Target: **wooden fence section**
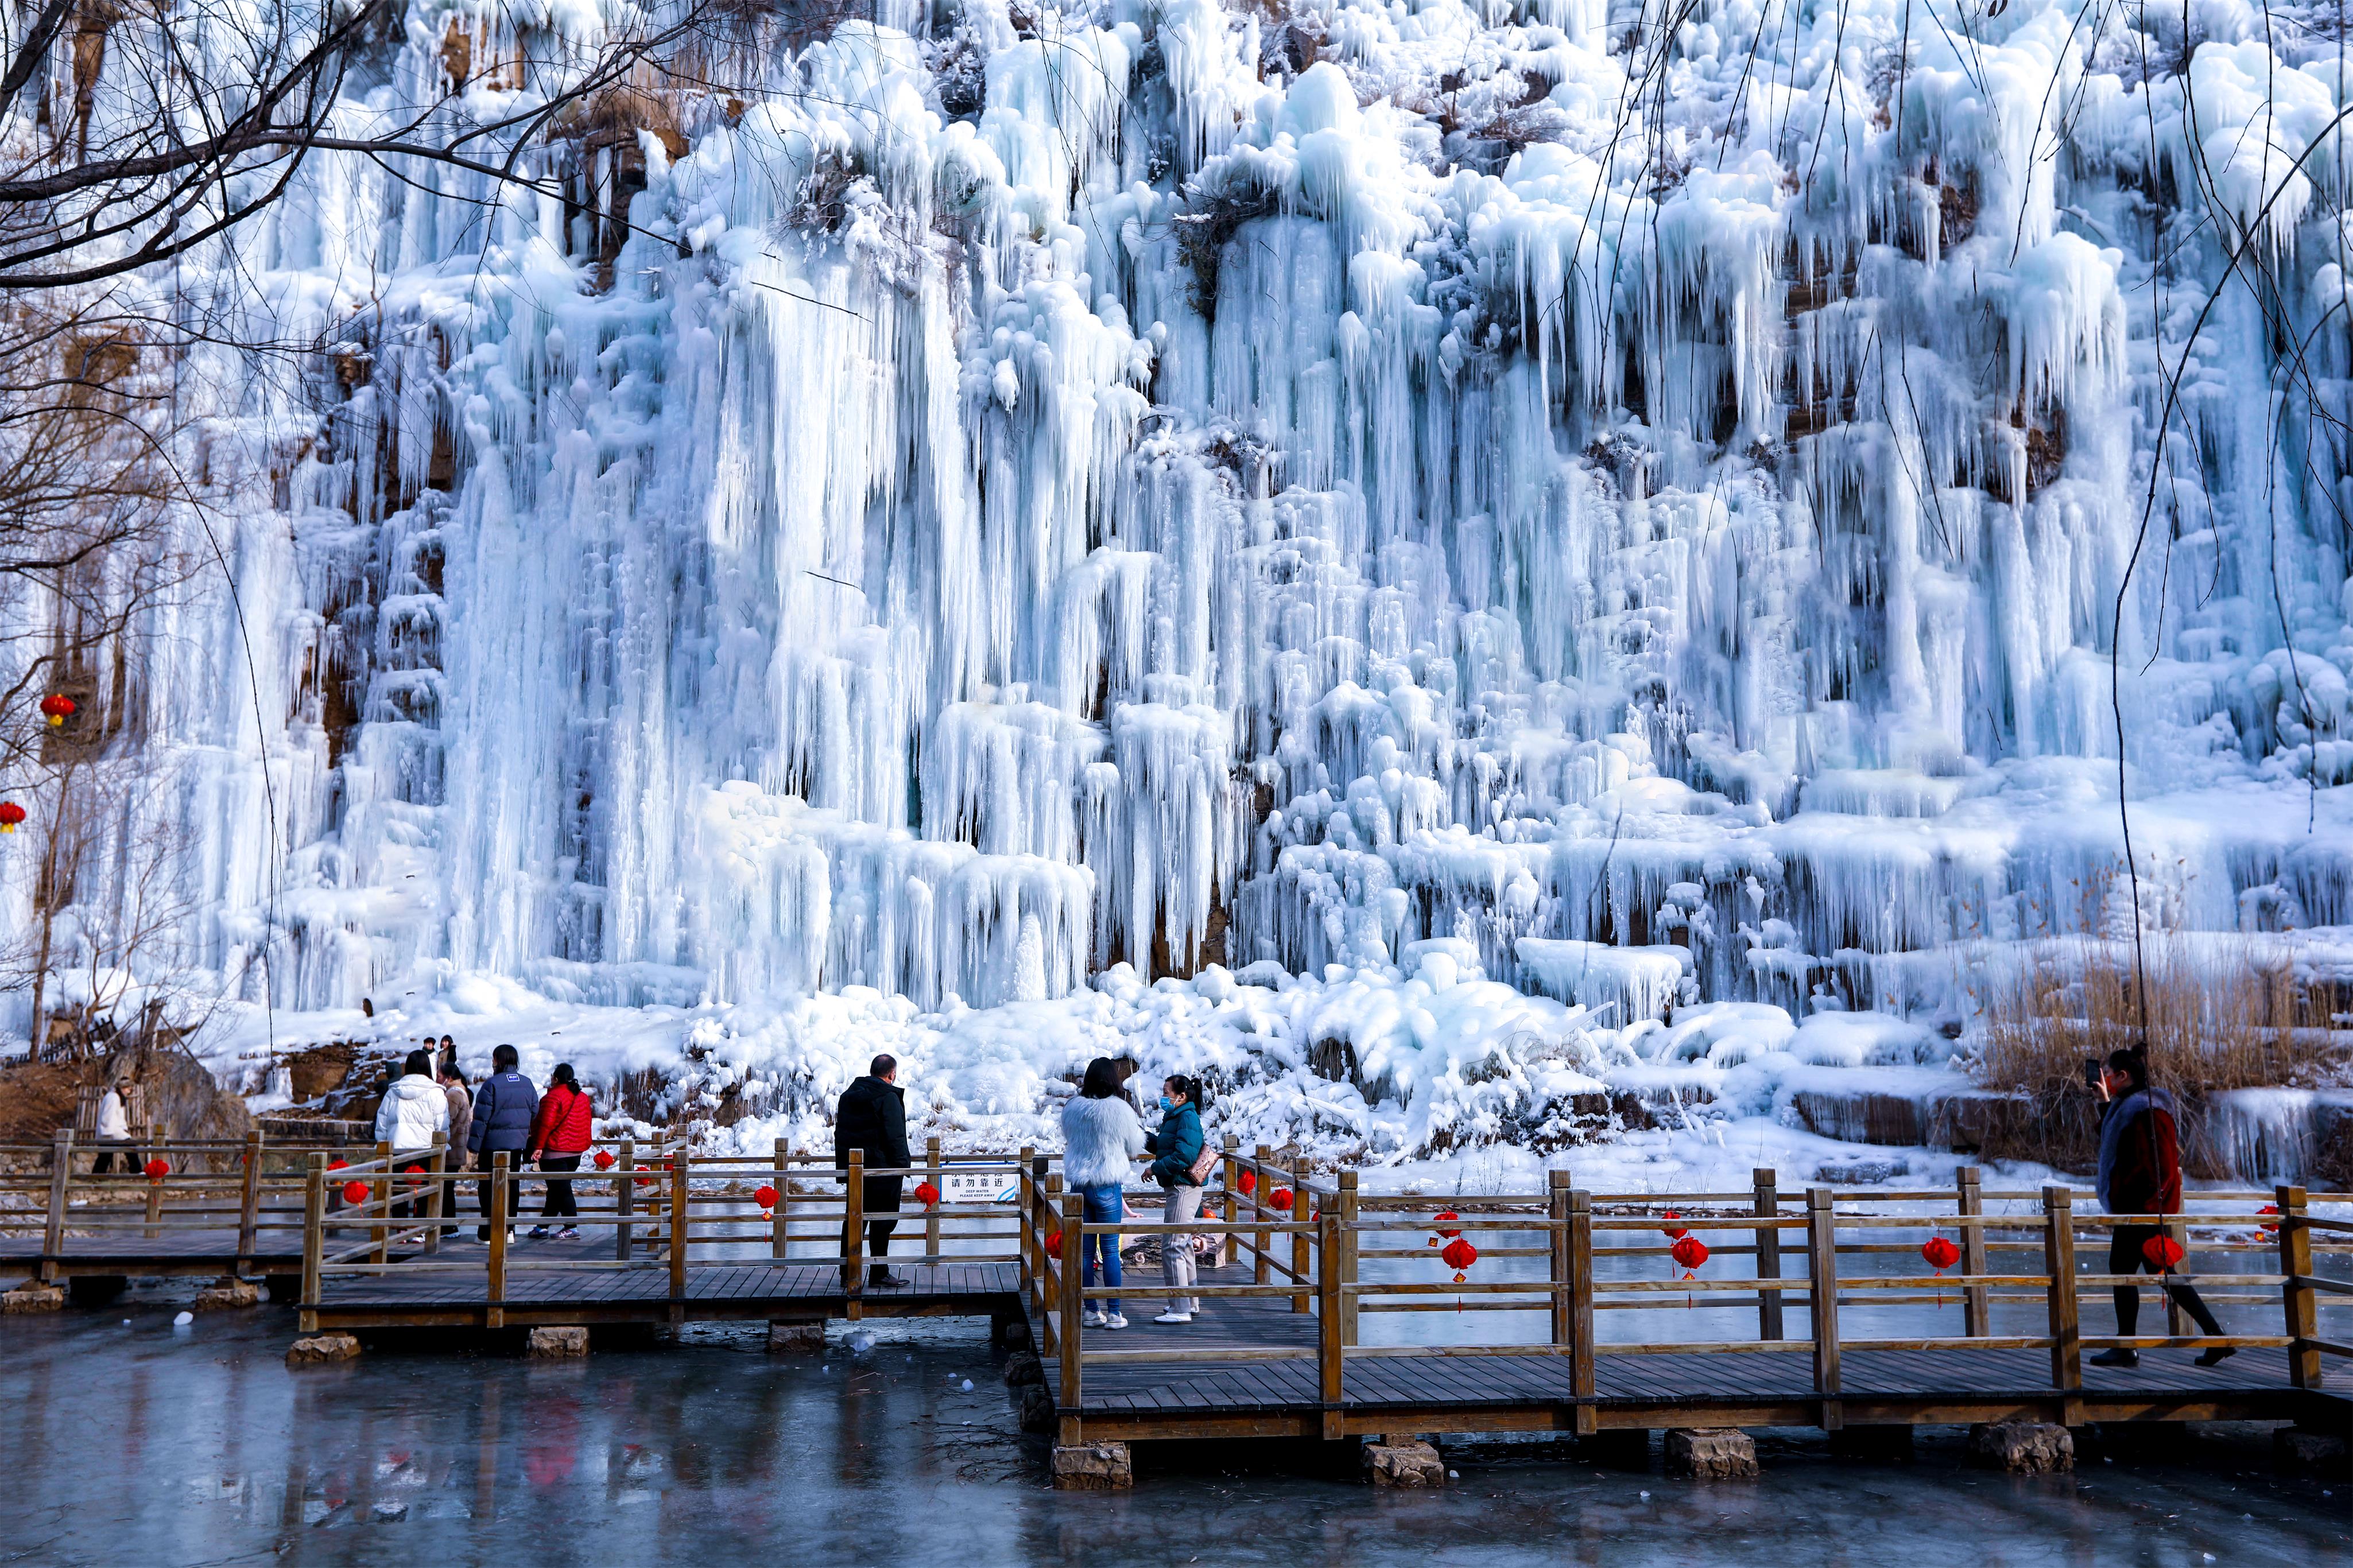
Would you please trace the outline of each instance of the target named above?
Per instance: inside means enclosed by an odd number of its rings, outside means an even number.
[[[1173,1237],[1168,1225],[1085,1223],[1077,1199],[1041,1170],[1027,1189],[1025,1307],[1039,1333],[1061,1442],[1168,1438],[1709,1426],[1922,1424],[2027,1417],[2063,1422],[2302,1416],[2318,1401],[2345,1410],[2353,1384],[2321,1358],[2353,1355],[2352,1332],[2322,1338],[2317,1312],[2353,1298],[2353,1281],[2318,1274],[2316,1255],[2353,1256],[2353,1224],[2312,1215],[2304,1191],[2192,1194],[2205,1213],[2179,1216],[2084,1215],[2068,1187],[1989,1193],[1971,1170],[1947,1190],[1779,1193],[1774,1172],[1758,1171],[1752,1192],[1676,1195],[1586,1194],[1556,1172],[1546,1194],[1446,1199],[1365,1194],[1350,1172],[1331,1180],[1228,1146],[1204,1221],[1181,1230],[1213,1239],[1219,1262],[1195,1286],[1087,1283],[1075,1267],[1089,1236]],[[2261,1302],[2280,1314],[2281,1332],[2198,1337],[2175,1323],[2129,1338],[2094,1331],[2115,1287],[2158,1293],[2158,1277],[2102,1273],[2108,1234],[2120,1225],[2155,1226],[2197,1254],[2260,1255],[2177,1279],[2226,1308]],[[1163,1326],[1147,1318],[1172,1296],[1200,1300],[1193,1322]],[[2137,1367],[2087,1365],[2086,1352],[2148,1351]],[[1116,1332],[1088,1318],[1113,1299],[1136,1310]],[[1948,1241],[1953,1261],[1939,1269],[1923,1249],[1932,1234]],[[1441,1257],[1456,1240],[1477,1250],[1461,1268]],[[1912,1308],[1900,1330],[1877,1322],[1890,1307]],[[2191,1352],[2218,1348],[2231,1358],[2200,1367]]]
[[[23,1272],[44,1281],[95,1277],[297,1275],[301,1263],[303,1180],[306,1162],[317,1146],[272,1143],[258,1131],[239,1140],[168,1140],[91,1144],[63,1130],[47,1144],[0,1146],[0,1274]],[[340,1160],[341,1151],[319,1155]]]
[[[1018,1321],[1024,1277],[1019,1201],[1030,1156],[943,1156],[934,1138],[917,1167],[869,1171],[856,1153],[838,1171],[830,1154],[798,1154],[779,1142],[769,1157],[700,1155],[659,1142],[598,1143],[568,1183],[576,1214],[539,1218],[579,1234],[519,1236],[521,1173],[503,1152],[460,1181],[478,1185],[490,1211],[456,1221],[455,1245],[442,1234],[454,1222],[439,1211],[444,1184],[428,1173],[406,1173],[403,1156],[331,1173],[314,1158],[305,1201],[302,1328],[509,1327],[723,1320],[818,1322],[829,1318],[970,1315]],[[329,1210],[338,1181],[383,1183],[337,1215]],[[891,1225],[888,1257],[871,1256],[870,1226]],[[905,1189],[895,1212],[881,1207],[885,1182]],[[898,1283],[871,1278],[885,1264]]]

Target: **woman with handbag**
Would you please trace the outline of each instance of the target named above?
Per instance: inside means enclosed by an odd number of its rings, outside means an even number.
[[[1149,1173],[1166,1192],[1164,1217],[1167,1224],[1182,1225],[1198,1218],[1207,1174],[1214,1166],[1214,1154],[1207,1145],[1200,1119],[1203,1092],[1198,1079],[1176,1074],[1164,1080],[1160,1106],[1164,1117],[1157,1130],[1147,1136],[1147,1149],[1155,1157]],[[1163,1284],[1173,1289],[1194,1286],[1197,1277],[1193,1235],[1183,1231],[1167,1231],[1162,1235]],[[1189,1324],[1198,1308],[1198,1298],[1179,1296],[1168,1299],[1166,1310],[1154,1320],[1162,1324]]]

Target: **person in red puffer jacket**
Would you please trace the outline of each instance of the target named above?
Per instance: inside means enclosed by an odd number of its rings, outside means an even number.
[[[550,1086],[541,1100],[531,1134],[525,1161],[536,1160],[547,1181],[542,1224],[530,1232],[536,1238],[550,1235],[548,1221],[577,1217],[569,1173],[576,1171],[592,1141],[594,1118],[590,1096],[578,1083],[572,1065],[565,1063],[555,1067]],[[559,1240],[577,1238],[577,1228],[567,1223],[554,1233]]]

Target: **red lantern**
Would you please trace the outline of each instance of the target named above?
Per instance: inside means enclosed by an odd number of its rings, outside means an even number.
[[[0,801],[0,833],[13,833],[20,824],[26,820],[26,815],[25,808],[12,801]]]
[[[145,1175],[152,1181],[158,1181],[169,1173],[170,1169],[168,1163],[160,1158],[153,1158],[146,1162],[142,1169]]]
[[[1675,1263],[1686,1270],[1686,1277],[1707,1260],[1710,1249],[1699,1238],[1686,1234],[1679,1237],[1670,1249]]]
[[[2260,1228],[2266,1233],[2276,1233],[2279,1229],[2279,1224],[2274,1220],[2260,1222]],[[2267,1204],[2261,1207],[2258,1213],[2263,1215],[2277,1215],[2280,1212],[2276,1205]]]
[[[593,1158],[594,1163],[598,1170],[609,1170],[616,1163],[616,1156],[608,1150],[597,1150]]]
[[[1680,1238],[1687,1235],[1687,1228],[1676,1223],[1680,1217],[1677,1211],[1671,1209],[1664,1212],[1662,1217],[1667,1223],[1662,1226],[1663,1234],[1672,1238]]]
[[[927,1210],[935,1206],[940,1199],[940,1193],[936,1186],[928,1181],[918,1184],[913,1194],[919,1203]]]
[[[347,1168],[349,1162],[339,1158],[331,1161],[325,1168],[331,1172]]]
[[[413,1163],[404,1168],[403,1173],[413,1176],[424,1174],[424,1167]]]
[[[1954,1266],[1959,1258],[1959,1251],[1953,1242],[1941,1237],[1933,1237],[1923,1245],[1921,1250],[1925,1259],[1939,1276],[1944,1269]]]
[[[1463,1282],[1463,1272],[1475,1263],[1479,1255],[1475,1246],[1458,1234],[1440,1252],[1441,1260],[1449,1267],[1456,1270],[1455,1283]]]
[[[1255,1171],[1245,1167],[1239,1175],[1237,1183],[1240,1191],[1246,1195],[1253,1194],[1258,1185],[1258,1178]]]
[[[77,704],[70,699],[60,693],[52,693],[43,699],[39,706],[50,727],[61,727],[67,718],[76,711]]]
[[[346,1184],[343,1190],[344,1200],[347,1205],[357,1205],[364,1204],[369,1197],[370,1188],[364,1181],[354,1180]]]
[[[778,1200],[778,1190],[773,1185],[765,1184],[755,1189],[753,1195],[756,1204],[763,1211],[773,1211]]]
[[[1434,1216],[1432,1226],[1440,1237],[1449,1238],[1457,1237],[1461,1234],[1459,1228],[1449,1228],[1446,1222],[1459,1219],[1459,1215],[1451,1210],[1441,1211]]]
[[[652,1184],[653,1176],[648,1173],[652,1167],[638,1163],[634,1169],[638,1173],[636,1176],[636,1184],[641,1187]]]
[[[1270,1195],[1271,1205],[1278,1211],[1289,1210],[1293,1206],[1294,1194],[1290,1189],[1278,1187]]]
[[[2144,1257],[2153,1267],[2162,1270],[2168,1270],[2184,1257],[2184,1252],[2180,1245],[2168,1236],[2159,1234],[2144,1242],[2141,1251]]]
[[[1050,1233],[1046,1238],[1045,1248],[1049,1258],[1060,1261],[1063,1255],[1063,1232],[1058,1229]]]

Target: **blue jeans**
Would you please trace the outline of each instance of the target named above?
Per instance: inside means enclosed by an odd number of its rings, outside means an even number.
[[[1099,1260],[1104,1285],[1115,1289],[1122,1284],[1122,1268],[1119,1254],[1119,1237],[1115,1234],[1086,1234],[1082,1237],[1082,1285],[1094,1287]],[[1083,1219],[1087,1224],[1115,1223],[1122,1217],[1122,1184],[1116,1182],[1079,1187],[1083,1205]],[[1091,1304],[1112,1315],[1121,1314],[1121,1302],[1115,1298]]]

